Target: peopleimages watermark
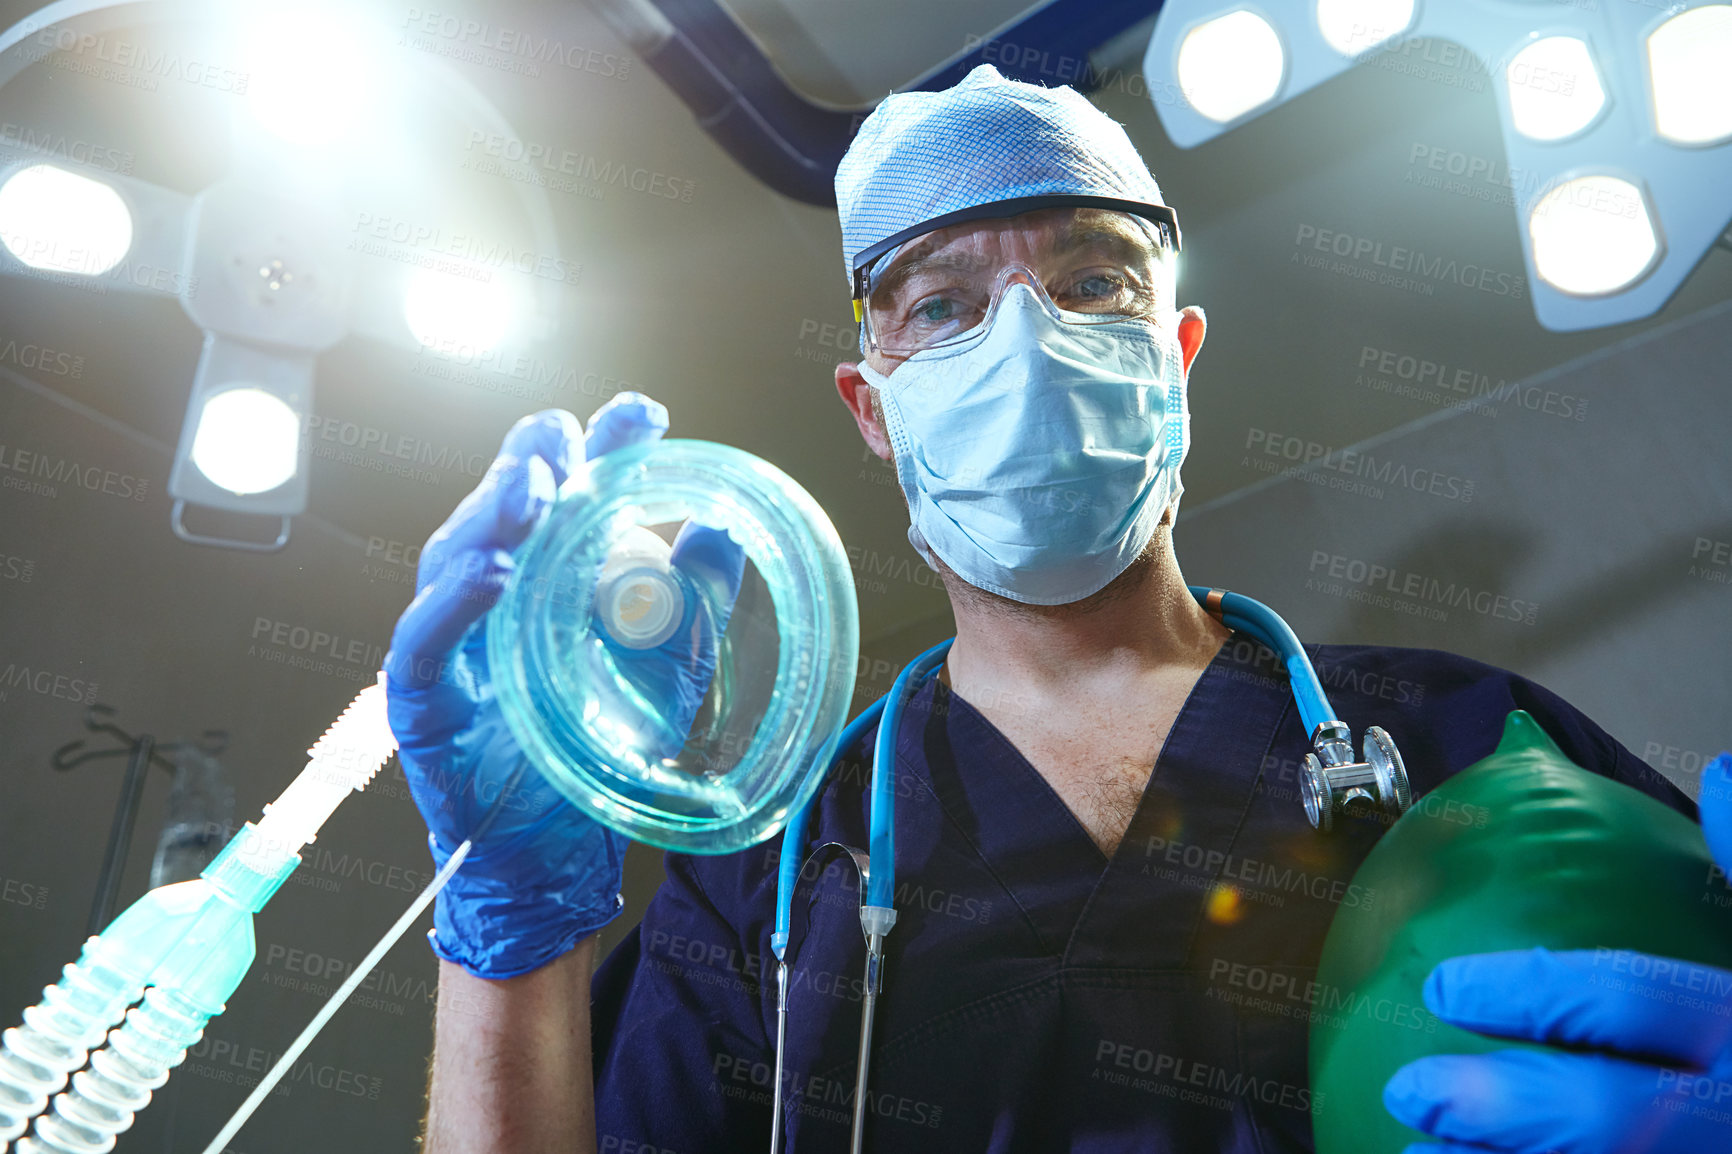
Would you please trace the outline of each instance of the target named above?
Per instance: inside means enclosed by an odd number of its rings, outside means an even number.
[[[860,352],[860,328],[855,324],[826,321],[806,316],[799,323],[793,355],[798,358],[832,365],[841,360],[858,359]]]
[[[1141,873],[1169,880],[1195,879],[1198,883],[1237,882],[1251,889],[1236,888],[1241,896],[1278,906],[1284,903],[1279,894],[1294,893],[1347,908],[1371,907],[1377,898],[1375,889],[1291,865],[1269,861],[1150,834],[1145,841],[1145,861]]]
[[[7,339],[0,347],[0,362],[12,364],[22,368],[51,375],[81,379],[84,362],[84,356],[69,353],[38,344]]]
[[[7,121],[0,121],[0,143],[14,146],[39,156],[125,176],[133,171],[135,156],[130,151],[95,143],[54,131],[41,130]]]
[[[49,498],[57,498],[61,485],[124,499],[142,502],[150,489],[146,478],[92,464],[87,465],[68,458],[0,443],[0,487]]]
[[[46,909],[49,891],[47,886],[0,875],[0,903],[20,906],[38,911]]]
[[[696,181],[635,165],[603,159],[570,149],[477,129],[469,132],[464,148],[469,153],[461,167],[487,175],[493,175],[602,200],[608,187],[639,193],[652,198],[691,204],[696,188]]]
[[[1448,620],[1449,610],[1462,608],[1486,618],[1535,625],[1539,606],[1534,602],[1475,587],[1470,583],[1444,579],[1323,550],[1312,552],[1305,589],[1440,622]]]
[[[1519,381],[1495,380],[1482,371],[1396,350],[1364,345],[1359,350],[1355,384],[1380,392],[1420,400],[1437,406],[1473,411],[1491,418],[1506,405],[1566,420],[1584,421],[1588,406],[1588,398]]]
[[[186,1050],[187,1070],[197,1075],[242,1086],[255,1085],[263,1074],[272,1068],[281,1054],[260,1047],[246,1046],[208,1033]],[[338,1066],[307,1059],[293,1063],[274,1093],[287,1094],[297,1085],[305,1085],[370,1101],[379,1100],[383,1079]]]
[[[472,18],[411,7],[406,10],[399,44],[417,50],[538,78],[544,64],[610,79],[627,80],[633,68],[633,59],[629,54],[606,52],[558,38]]]
[[[1403,489],[1465,504],[1472,502],[1475,492],[1475,481],[1451,473],[1407,463],[1375,452],[1336,448],[1288,434],[1253,427],[1248,430],[1243,466],[1346,492],[1382,499],[1385,489]]]
[[[95,681],[37,666],[10,661],[0,672],[0,702],[6,701],[13,692],[26,692],[57,700],[85,704],[95,704],[98,686]]]
[[[1221,1066],[1103,1037],[1096,1046],[1094,1079],[1216,1109],[1234,1110],[1246,1099],[1314,1114],[1321,1111],[1324,1097],[1308,1088],[1231,1070]]]
[[[1721,1017],[1732,1015],[1732,1005],[1725,1001],[1732,996],[1732,972],[1717,967],[1625,949],[1601,946],[1593,950],[1592,966],[1597,973],[1610,976],[1594,984],[1627,991],[1652,999],[1685,1006],[1690,1009],[1710,1009]],[[1696,1001],[1698,994],[1713,1001]]]
[[[355,963],[310,950],[272,942],[264,949],[258,980],[265,984],[328,998],[348,977]],[[375,1009],[398,1016],[404,1015],[407,1004],[433,1004],[436,993],[434,984],[425,978],[402,975],[388,969],[375,968],[361,982],[346,1004]]]
[[[171,48],[158,49],[120,36],[79,31],[57,25],[48,25],[18,46],[29,62],[47,60],[53,67],[147,91],[156,91],[161,80],[173,80],[225,94],[246,95],[250,74],[241,70],[200,60]]]
[[[403,893],[418,893],[433,879],[433,872],[347,852],[338,853],[315,842],[299,849],[305,868],[297,869],[291,876],[291,881],[327,892],[341,892],[343,880],[358,880],[370,886]],[[421,860],[427,860],[423,851]]]
[[[1364,1017],[1383,1024],[1425,1033],[1436,1033],[1439,1020],[1423,1005],[1386,998],[1373,998],[1318,981],[1304,973],[1216,957],[1210,963],[1208,997],[1247,1009],[1341,1029],[1351,1017]]]
[[[1688,575],[1711,584],[1727,585],[1732,583],[1732,542],[1698,536],[1693,544]]]
[[[441,484],[441,472],[456,472],[476,480],[485,474],[490,459],[483,453],[337,418],[308,414],[302,423],[313,456],[377,472],[401,476],[430,485]]]
[[[1366,58],[1376,66],[1387,71],[1473,92],[1483,92],[1489,80],[1489,71],[1477,55],[1463,46],[1452,41],[1410,38],[1388,47],[1367,54]]]
[[[365,559],[360,568],[361,574],[369,579],[415,587],[421,546],[370,535],[364,550]]]
[[[486,810],[498,804],[504,809],[522,814],[540,815],[550,803],[548,797],[532,783],[491,780],[481,775],[448,766],[422,766],[417,771],[417,782],[423,789],[423,796],[437,796],[442,809],[452,809],[461,799],[472,795]],[[375,774],[366,791],[369,797],[387,797],[402,801],[415,802],[415,791],[402,767],[400,759],[393,758]]]
[[[936,571],[919,558],[901,554],[883,554],[860,545],[847,546],[848,563],[855,574],[856,587],[865,592],[884,593],[887,589],[885,578],[902,584],[921,585],[936,589],[943,589],[942,580]]]
[[[1528,200],[1556,175],[1549,169],[1523,169],[1512,166],[1502,159],[1481,156],[1434,143],[1415,141],[1410,148],[1404,183],[1494,204],[1513,207]]]
[[[612,1134],[601,1134],[599,1138],[599,1154],[679,1154],[672,1148],[662,1147],[633,1138]]]
[[[773,1088],[778,1089],[786,1109],[806,1116],[843,1125],[852,1124],[855,1082],[852,1072],[840,1078],[829,1078],[794,1070],[782,1069],[782,1086],[775,1087],[775,1066],[761,1058],[719,1053],[714,1056],[711,1070],[723,1095],[768,1105]],[[942,1123],[943,1109],[939,1104],[867,1088],[866,1111],[875,1119],[891,1120],[934,1129]]]
[[[489,459],[486,454],[452,445],[435,443],[415,437],[341,419],[309,414],[304,421],[304,430],[308,438],[334,443],[443,470],[456,471],[477,479],[485,474]]]
[[[491,272],[503,270],[545,280],[572,285],[579,283],[582,265],[565,257],[537,252],[492,239],[459,232],[449,232],[440,227],[361,211],[354,222],[349,248],[362,253],[411,264],[486,283],[491,279]]]
[[[264,661],[355,682],[372,682],[384,660],[386,648],[376,643],[261,615],[255,617],[246,654]]]
[[[1669,1112],[1689,1114],[1720,1125],[1732,1125],[1732,1109],[1721,1109],[1717,1107],[1732,1097],[1732,1082],[1716,1078],[1712,1075],[1663,1069],[1657,1074],[1655,1090],[1665,1096],[1660,1100],[1663,1108]]]
[[[1685,748],[1660,741],[1649,741],[1644,744],[1641,758],[1651,767],[1661,770],[1670,770],[1689,775],[1697,775],[1718,756],[1718,752],[1706,752]]]
[[[551,408],[559,404],[567,390],[587,398],[606,400],[620,392],[643,391],[638,384],[595,370],[585,370],[504,345],[479,346],[456,338],[440,337],[419,344],[409,373],[433,379],[448,381],[484,392],[507,395]]]
[[[1141,69],[1097,68],[1090,58],[1052,51],[1049,47],[1018,43],[993,37],[982,37],[970,34],[963,39],[964,53],[978,52],[982,62],[997,65],[1001,70],[1021,78],[1036,78],[1050,85],[1071,85],[1090,92],[1115,91],[1167,106],[1181,106],[1189,103],[1184,90],[1176,81],[1167,80],[1151,85]]]
[[[645,965],[687,983],[723,987],[754,997],[758,996],[767,974],[774,973],[778,964],[773,954],[758,954],[684,935],[656,931],[651,935]],[[805,992],[857,1003],[866,995],[863,971],[839,974],[826,970],[815,970],[796,964],[791,967],[789,977],[789,997],[796,997]]]
[[[861,467],[857,470],[856,479],[863,479],[874,485],[899,489],[900,483],[893,459],[880,458],[869,446],[862,444],[860,451],[860,458]]]
[[[1467,288],[1517,300],[1525,299],[1527,288],[1526,276],[1374,239],[1301,222],[1297,228],[1291,262],[1378,284],[1432,296],[1435,283],[1451,283]]]
[[[113,262],[113,253],[91,243],[88,234],[64,234],[39,228],[33,222],[22,218],[12,221],[12,227],[0,229],[0,239],[16,262],[12,269],[20,275],[95,296],[107,297],[109,286],[125,284],[192,300],[198,296],[198,276],[125,257]],[[55,360],[29,367],[59,375],[75,375],[66,364]]]

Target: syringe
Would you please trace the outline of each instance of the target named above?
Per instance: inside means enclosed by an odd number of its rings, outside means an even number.
[[[310,762],[256,823],[247,823],[198,879],[150,890],[86,945],[79,960],[24,1013],[24,1024],[0,1035],[0,1143],[19,1138],[34,1119],[35,1131],[17,1142],[17,1154],[99,1154],[112,1148],[117,1134],[127,1129],[243,979],[256,953],[252,920],[300,862],[299,854],[346,796],[365,787],[397,746],[386,718],[386,694],[382,683],[364,688],[308,754]],[[70,1089],[56,1095],[74,1070]]]

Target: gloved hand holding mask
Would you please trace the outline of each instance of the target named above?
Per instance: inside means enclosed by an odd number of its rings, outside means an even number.
[[[626,839],[580,813],[530,768],[500,712],[488,674],[484,619],[514,569],[513,554],[541,522],[567,478],[601,453],[659,439],[669,426],[666,408],[638,394],[620,393],[593,416],[587,437],[572,413],[549,409],[514,425],[484,479],[429,540],[421,553],[415,598],[397,624],[386,664],[390,721],[415,801],[430,829],[429,842],[436,865],[443,866],[464,839],[475,839],[469,855],[438,897],[431,943],[438,955],[485,979],[512,977],[543,966],[616,917]],[[669,703],[667,713],[691,722],[715,664],[713,646],[739,585],[744,556],[723,533],[688,524],[674,543],[670,564],[691,578],[722,588],[723,619],[642,649],[622,647],[640,684]]]

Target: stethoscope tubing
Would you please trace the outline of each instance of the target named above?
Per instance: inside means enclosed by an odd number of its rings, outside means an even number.
[[[870,875],[867,888],[867,905],[892,909],[895,890],[895,839],[894,816],[896,739],[905,705],[929,676],[942,664],[954,641],[949,639],[925,651],[906,666],[893,684],[874,747],[869,829]]]
[[[1320,725],[1337,720],[1313,665],[1300,640],[1288,624],[1275,612],[1254,599],[1229,591],[1194,585],[1187,587],[1198,603],[1227,627],[1247,634],[1265,645],[1282,659],[1307,735],[1314,734]]]
[[[843,751],[853,747],[881,717],[891,694],[874,701],[843,729],[831,755],[820,759],[809,772],[819,775],[821,784],[793,811],[783,833],[783,841],[778,868],[777,900],[775,924],[772,936],[772,949],[779,960],[783,957],[790,929],[792,897],[802,865],[799,853],[805,842],[809,818],[822,792],[821,778],[828,776]]]

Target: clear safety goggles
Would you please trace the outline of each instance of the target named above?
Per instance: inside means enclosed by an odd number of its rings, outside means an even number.
[[[1045,203],[1058,198],[1036,197],[956,212],[893,236],[863,251],[855,262],[855,309],[861,328],[863,350],[894,358],[966,342],[988,322],[1011,284],[1026,283],[1051,315],[1064,323],[1084,325],[1153,318],[1173,304],[1167,297],[1172,275],[1167,262],[1179,246],[1176,217],[1168,207],[1096,198],[1061,198],[1068,203]],[[1005,257],[992,239],[964,226],[983,219],[1018,217],[1055,208],[1087,210],[1052,216],[1034,232],[1036,242],[1015,258]]]

